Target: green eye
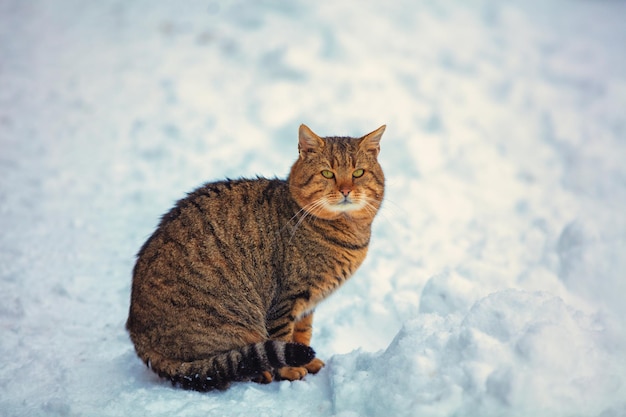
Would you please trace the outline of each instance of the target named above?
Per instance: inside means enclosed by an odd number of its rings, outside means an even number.
[[[323,170],[321,173],[324,177],[328,179],[332,179],[334,176],[334,175],[331,171],[327,170]]]
[[[358,178],[364,175],[364,170],[362,169],[358,169],[354,171],[352,175],[354,178]]]

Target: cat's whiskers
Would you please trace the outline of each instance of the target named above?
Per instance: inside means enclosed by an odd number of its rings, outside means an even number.
[[[366,205],[366,209],[373,215],[371,216],[377,215],[380,217],[384,218],[387,222],[392,223],[388,215],[387,216],[387,211],[391,211],[393,215],[397,215],[397,213],[390,209],[388,205],[391,202],[385,198],[385,203],[384,207],[380,204],[380,200],[372,197],[365,197]],[[371,202],[378,203],[378,208],[377,206]]]
[[[304,218],[307,214],[306,211],[314,205],[317,201],[317,200],[311,203],[310,203],[304,207],[303,207],[291,217],[287,223],[281,228],[281,232],[295,219],[303,212],[305,212]],[[301,221],[301,218],[297,223],[298,225]],[[293,188],[298,188],[300,187],[296,187],[290,186]]]
[[[281,228],[281,232],[295,219],[296,219],[299,214],[306,210],[305,208],[301,208],[300,210],[293,215],[285,225]]]
[[[308,204],[299,210],[289,221],[284,227],[287,227],[288,224],[298,216],[300,215],[300,217],[294,226],[290,234],[290,238],[288,242],[291,242],[302,222],[308,217],[312,215],[315,219],[317,218],[316,214],[320,212],[323,207],[327,204],[326,197],[322,197]],[[304,214],[300,213],[304,212]]]
[[[306,212],[310,207],[316,203],[316,201],[310,203],[304,207],[303,207],[291,217],[287,223],[281,228],[281,232],[295,219],[304,211]],[[289,185],[290,188],[294,188],[299,190],[303,190],[304,188],[296,186],[292,184]],[[300,218],[297,224],[301,222]],[[303,217],[306,217],[306,213],[305,216]]]
[[[325,197],[323,197],[306,206],[306,208],[304,211],[304,215],[302,215],[296,224],[292,232],[290,240],[295,236],[295,234],[300,226],[308,217],[312,217],[314,223],[318,218],[317,214],[320,213],[325,204],[326,204]]]

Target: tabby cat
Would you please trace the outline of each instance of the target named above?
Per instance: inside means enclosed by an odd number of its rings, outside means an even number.
[[[382,202],[384,191],[384,176],[377,159],[385,126],[360,138],[342,137],[320,137],[302,124],[299,130],[299,157],[293,165],[287,180],[276,179],[230,180],[206,184],[179,201],[162,219],[157,229],[140,250],[134,269],[129,317],[126,325],[138,355],[153,371],[183,388],[201,391],[227,388],[232,381],[270,382],[274,379],[298,380],[308,373],[317,373],[324,365],[309,346],[314,308],[354,273],[365,258],[370,240],[371,224]]]

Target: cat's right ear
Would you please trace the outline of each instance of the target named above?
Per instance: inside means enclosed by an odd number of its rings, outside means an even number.
[[[298,147],[300,156],[303,160],[307,153],[320,151],[325,145],[324,141],[310,129],[310,128],[303,124],[301,124],[299,130],[299,142]]]

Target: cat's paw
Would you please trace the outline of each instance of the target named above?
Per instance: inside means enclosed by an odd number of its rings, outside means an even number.
[[[268,371],[264,371],[258,376],[252,379],[253,381],[254,382],[262,384],[268,384],[272,382],[273,378],[272,373]]]
[[[321,360],[315,357],[312,361],[305,365],[304,366],[308,372],[308,373],[315,374],[319,372],[325,365],[324,361]]]
[[[305,367],[284,367],[277,370],[280,379],[292,381],[299,380],[304,378],[308,372]]]
[[[317,358],[315,358],[302,367],[286,367],[280,368],[277,372],[280,379],[292,381],[297,380],[303,379],[308,373],[315,374],[319,372],[325,365],[323,361]]]

